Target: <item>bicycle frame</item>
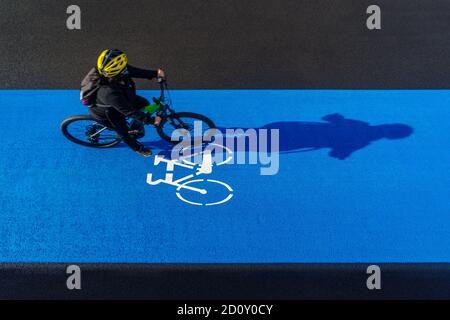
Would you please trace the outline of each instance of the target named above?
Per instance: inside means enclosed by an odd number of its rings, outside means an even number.
[[[158,82],[160,86],[160,97],[158,98],[152,98],[153,102],[161,106],[158,112],[162,112],[164,117],[168,117],[172,114],[176,112],[171,108],[170,103],[166,102],[165,92],[168,90],[166,81],[160,78],[159,80],[158,78]]]
[[[174,128],[178,129],[182,128],[183,129],[187,129],[188,127],[182,120],[174,116],[177,113],[171,107],[171,101],[167,101],[165,94],[168,90],[167,84],[165,80],[160,78],[158,82],[160,86],[160,98],[152,98],[153,102],[160,105],[160,107],[157,112],[157,115],[161,117],[163,121],[168,120]],[[178,124],[174,121],[177,120]]]
[[[160,78],[158,82],[160,86],[160,94],[159,98],[152,97],[152,101],[160,106],[157,112],[157,113],[161,118],[165,119],[169,119],[169,120],[175,128],[175,126],[174,119],[172,115],[176,112],[170,107],[170,103],[167,102],[166,99],[165,93],[167,89],[167,85],[166,81]],[[96,122],[98,124],[103,126],[105,127],[101,129],[94,133],[95,134],[90,135],[90,138],[94,138],[96,136],[100,134],[104,131],[109,129],[100,123]],[[181,125],[185,125],[179,120]],[[127,119],[129,119],[128,116]]]

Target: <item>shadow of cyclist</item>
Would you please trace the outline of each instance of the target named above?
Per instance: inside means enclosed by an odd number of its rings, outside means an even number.
[[[311,151],[326,148],[330,149],[329,156],[338,159],[343,160],[349,157],[352,153],[365,147],[380,139],[388,139],[392,140],[405,138],[411,135],[414,131],[412,127],[404,124],[393,124],[371,125],[367,122],[353,119],[347,119],[340,114],[334,113],[321,118],[326,122],[311,122],[291,121],[273,122],[256,129],[267,129],[270,133],[270,129],[279,129],[279,143],[278,150],[282,153],[293,153]],[[159,150],[160,155],[170,156],[173,145],[161,140],[144,142],[145,145]],[[218,127],[223,135],[229,138],[231,134],[225,134],[227,130],[233,130],[242,129],[244,132],[250,128],[230,128]],[[251,150],[250,144],[246,143],[243,150],[239,149],[235,146],[234,152],[253,152],[259,150]],[[272,150],[269,143],[268,151]]]
[[[380,139],[402,139],[410,136],[413,132],[413,128],[404,124],[395,124],[371,125],[367,122],[351,119],[346,119],[341,115],[336,113],[327,115],[321,118],[326,122],[307,122],[291,121],[275,122],[267,124],[258,129],[279,129],[279,151],[283,153],[290,153],[310,151],[325,148],[331,149],[328,156],[342,160],[347,158],[354,152],[367,146]],[[222,132],[229,128],[220,128]],[[257,151],[255,150],[249,150],[248,145],[246,151]]]

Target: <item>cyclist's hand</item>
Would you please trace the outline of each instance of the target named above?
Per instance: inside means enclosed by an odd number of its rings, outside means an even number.
[[[157,72],[157,77],[163,79],[165,79],[165,73],[163,69],[158,69]]]
[[[154,124],[155,126],[159,126],[160,123],[162,119],[160,116],[156,116],[154,119]]]
[[[149,114],[147,114],[143,120],[142,122],[146,125],[150,125],[152,124],[156,126],[160,126],[159,125],[162,119],[160,116],[153,117]]]

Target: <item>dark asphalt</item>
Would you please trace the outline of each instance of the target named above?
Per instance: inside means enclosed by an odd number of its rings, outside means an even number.
[[[10,0],[0,2],[0,88],[78,88],[81,77],[91,67],[102,48],[115,47],[126,51],[132,63],[144,67],[164,67],[174,88],[194,89],[207,88],[394,88],[447,88],[450,81],[450,39],[448,32],[450,25],[450,2],[446,0],[379,0],[375,2],[382,8],[382,30],[370,31],[365,28],[366,8],[374,1],[362,0],[238,0],[216,1],[192,0],[135,0],[128,2],[117,0],[101,1],[83,0],[75,1],[82,9],[82,31],[70,31],[66,29],[66,8],[73,2],[56,0]]]
[[[383,299],[450,299],[450,289],[448,285],[450,277],[449,264],[379,264],[382,271],[381,290],[368,290],[366,286],[368,264],[222,264],[218,265],[208,264],[175,265],[171,264],[77,264],[81,270],[81,290],[68,290],[66,286],[67,275],[65,270],[70,264],[0,264],[0,299],[168,299],[185,300],[200,299],[204,300],[217,299]]]

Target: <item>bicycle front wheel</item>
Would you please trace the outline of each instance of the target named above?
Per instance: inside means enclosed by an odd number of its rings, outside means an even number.
[[[161,138],[167,141],[175,144],[180,141],[170,139],[174,130],[181,129],[187,130],[184,132],[189,134],[190,139],[196,141],[200,140],[209,141],[211,137],[214,134],[214,130],[208,130],[211,129],[216,129],[215,125],[212,120],[205,116],[196,113],[188,112],[181,112],[174,114],[170,117],[164,120],[157,127],[156,125],[157,132]]]
[[[89,115],[77,115],[65,119],[61,124],[60,128],[64,136],[71,141],[80,145],[99,148],[108,148],[116,145],[121,142],[121,139],[116,132],[99,123]]]

